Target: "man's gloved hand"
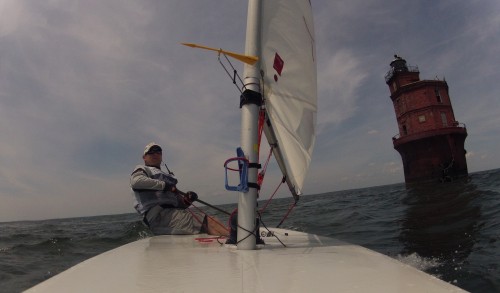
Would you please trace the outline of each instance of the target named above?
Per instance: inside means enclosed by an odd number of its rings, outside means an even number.
[[[180,192],[181,198],[185,206],[184,208],[188,208],[193,202],[194,201],[198,199],[198,194],[195,194],[197,193],[193,191],[189,191],[185,193]]]
[[[197,192],[192,191],[188,191],[186,194],[187,200],[190,202],[188,203],[192,203],[192,202],[197,200],[198,198],[198,194],[195,193]]]

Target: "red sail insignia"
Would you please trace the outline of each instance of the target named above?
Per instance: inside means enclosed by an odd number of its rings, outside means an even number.
[[[273,67],[277,72],[281,77],[281,74],[284,66],[284,62],[282,58],[280,57],[278,53],[275,54],[275,55]]]

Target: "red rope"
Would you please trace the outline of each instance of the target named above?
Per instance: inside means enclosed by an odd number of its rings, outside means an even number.
[[[260,162],[260,148],[263,130],[266,116],[265,109],[261,108],[259,112],[258,129],[258,157]],[[258,174],[257,183],[261,188],[264,179],[268,164],[272,155],[273,150],[273,146],[271,146],[269,153],[263,168]],[[262,209],[261,208],[260,213],[263,213],[281,186],[285,182],[284,178],[277,187]],[[296,205],[296,200],[293,205],[289,208],[286,214],[279,224],[278,227],[281,225],[291,212]],[[229,228],[231,225],[231,219],[237,211],[237,209],[235,209],[229,218]],[[259,197],[260,191],[260,187],[258,192],[257,197]]]
[[[262,135],[263,130],[264,126],[265,118],[265,111],[262,107],[259,112],[258,129],[258,134],[259,132],[258,139],[258,144],[260,150],[260,146]]]
[[[209,215],[202,210],[198,207],[193,204],[191,204],[193,208],[197,209],[198,211],[199,212],[212,220],[212,222],[214,222],[225,229],[228,229],[228,227],[226,227],[221,223],[220,222],[215,220],[215,218]],[[200,224],[203,225],[203,223],[197,216],[189,207],[188,209],[187,209]],[[207,224],[208,226],[208,222],[207,220]]]
[[[238,208],[235,208],[229,217],[228,222],[228,227],[232,228],[231,227],[231,221],[233,217],[234,217],[238,210]]]
[[[295,206],[296,206],[297,202],[298,201],[293,201],[295,202],[291,205],[286,214],[277,226],[278,229],[281,225],[287,218]]]
[[[263,213],[273,198],[274,196],[277,192],[280,187],[283,183],[283,180],[282,180],[275,190],[273,194],[271,196],[267,201],[263,208],[260,211],[260,213]]]
[[[266,161],[263,168],[262,169],[258,174],[257,184],[260,186],[262,186],[264,178],[267,168],[267,167],[272,155],[273,147],[271,147],[271,148]],[[260,192],[260,189],[259,190]]]
[[[264,127],[265,119],[265,109],[261,108],[259,112],[258,129],[258,159],[260,163],[260,150],[262,135]],[[270,152],[264,167],[258,174],[257,181],[258,186],[261,187],[264,179],[264,177],[270,157],[272,152]],[[257,197],[259,197],[260,193],[260,187],[257,192]]]
[[[193,212],[190,208],[185,209],[189,212],[198,223],[203,224],[203,223],[199,218],[197,214]],[[198,208],[196,206],[195,209],[196,207],[199,211],[200,212],[206,216],[208,215],[206,214]]]

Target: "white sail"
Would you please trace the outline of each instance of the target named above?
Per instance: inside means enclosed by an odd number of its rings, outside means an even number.
[[[264,75],[264,85],[263,89],[267,114],[271,124],[266,126],[266,136],[270,144],[277,144],[274,154],[294,196],[300,195],[309,166],[315,141],[315,136],[317,105],[317,83],[314,29],[310,0],[274,0],[262,2],[261,61],[261,65]]]

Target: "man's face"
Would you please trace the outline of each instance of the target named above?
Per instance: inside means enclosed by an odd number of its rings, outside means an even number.
[[[162,160],[162,150],[154,147],[144,155],[143,158],[146,166],[152,166],[157,167],[159,168],[161,164]]]

